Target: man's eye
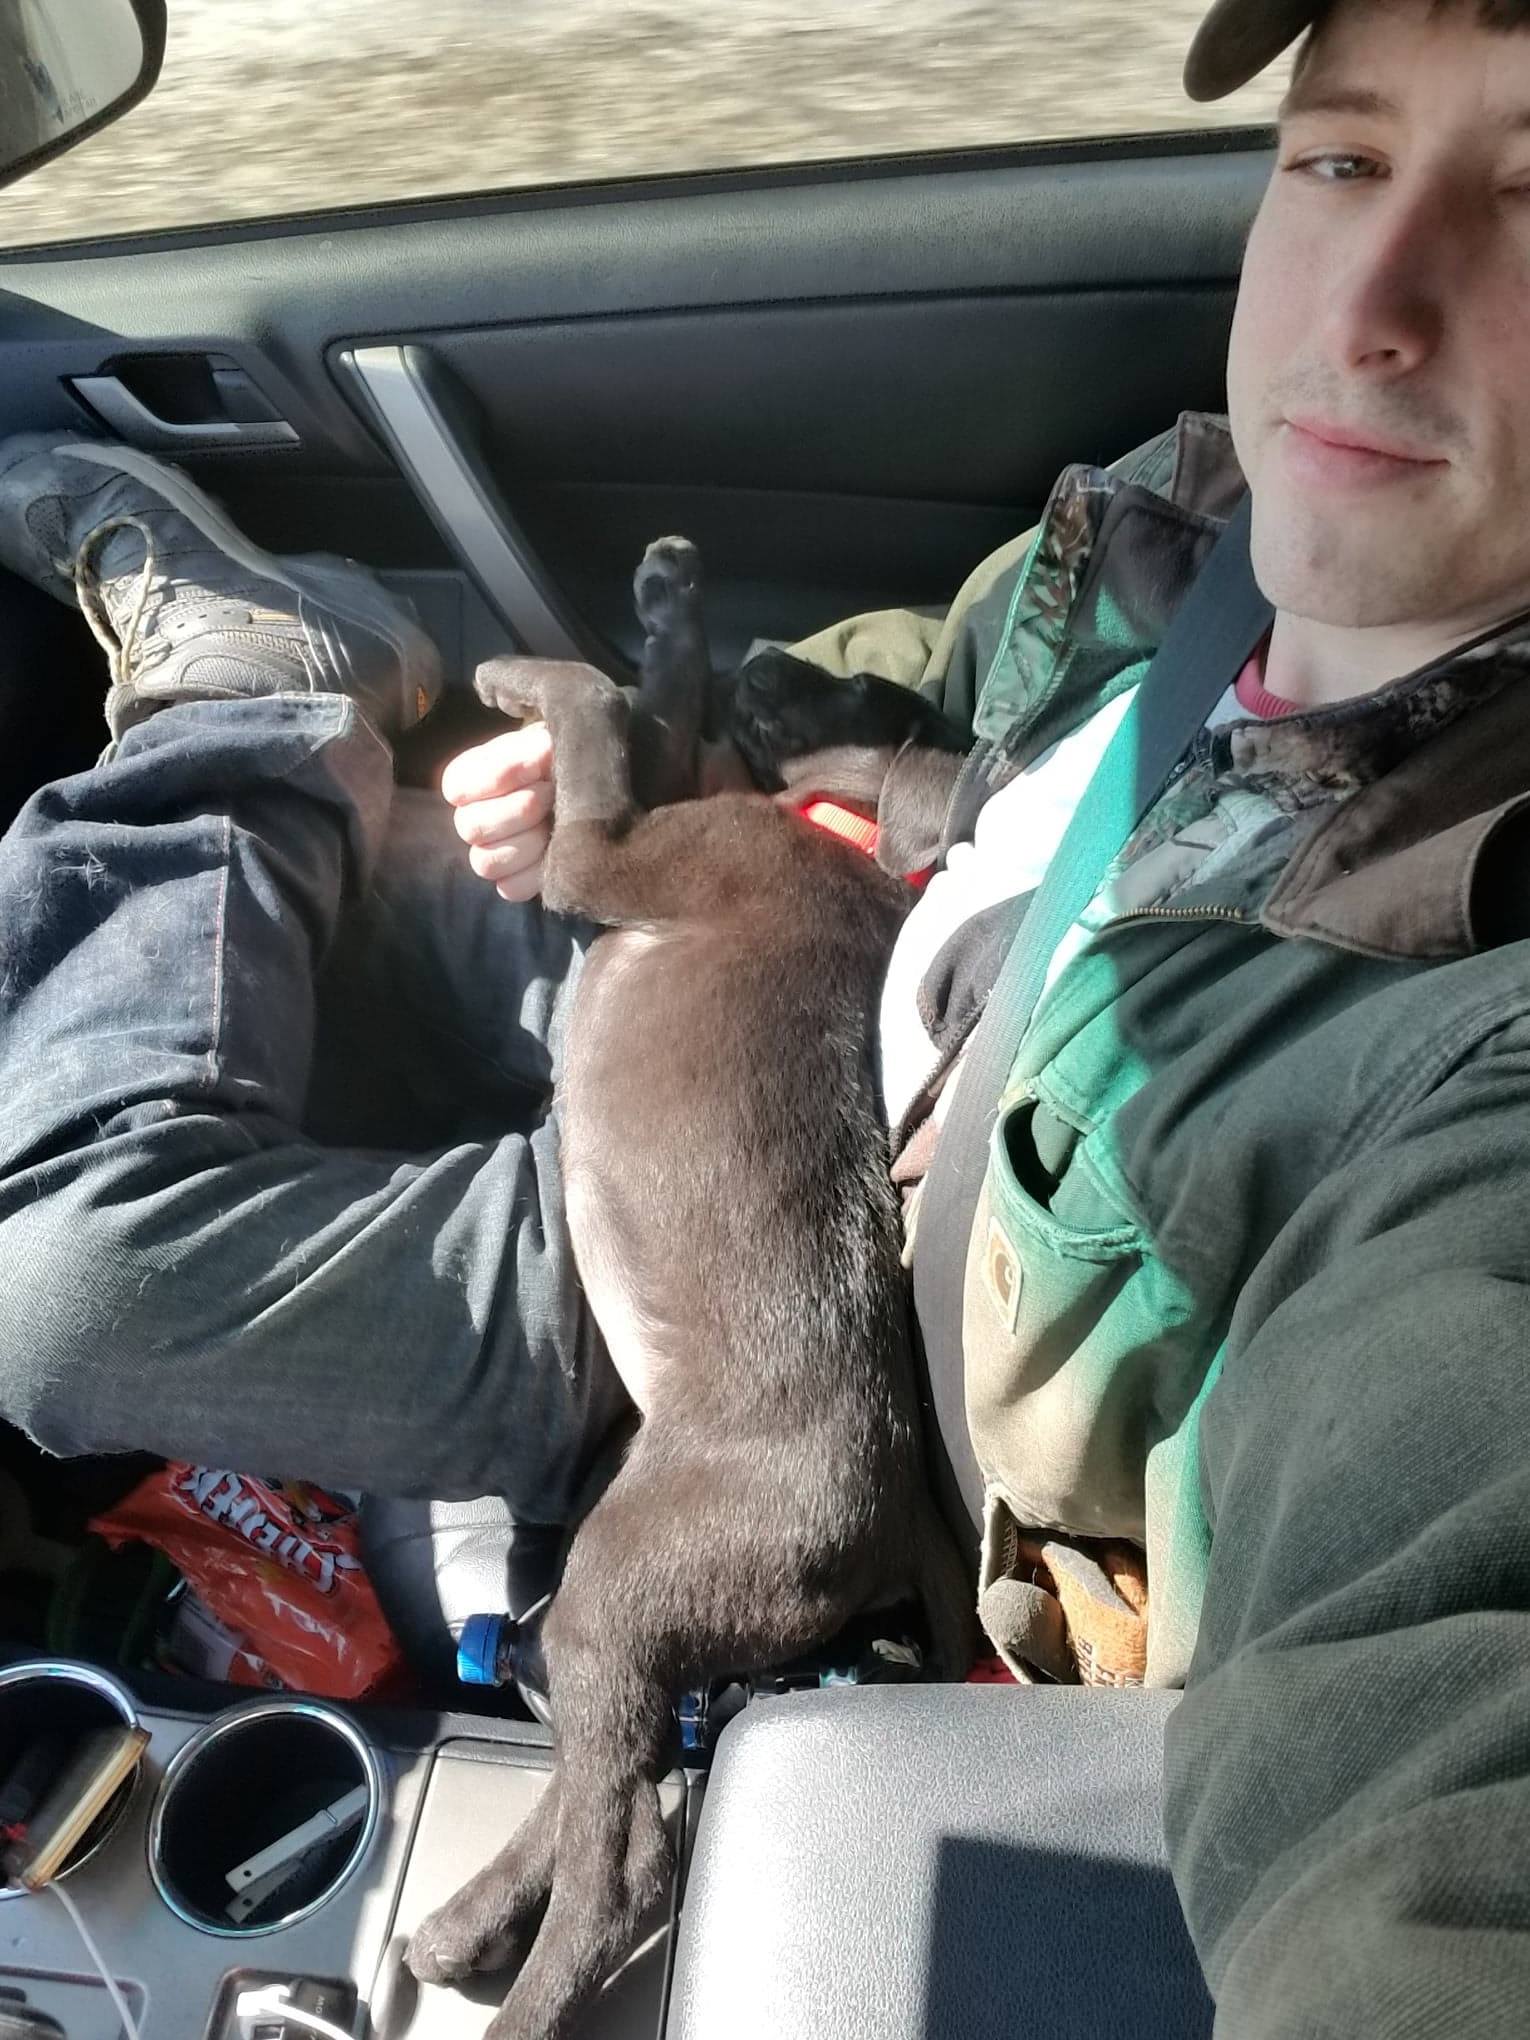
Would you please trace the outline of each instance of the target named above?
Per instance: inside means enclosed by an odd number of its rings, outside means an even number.
[[[1381,167],[1375,159],[1357,153],[1343,152],[1324,152],[1299,159],[1286,167],[1290,170],[1308,175],[1322,182],[1343,183],[1373,179],[1381,174]]]

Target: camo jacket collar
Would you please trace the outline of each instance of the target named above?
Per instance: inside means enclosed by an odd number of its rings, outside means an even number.
[[[1359,953],[1435,959],[1459,955],[1530,932],[1530,785],[1530,617],[1524,617],[1373,693],[1273,722],[1236,722],[1204,736],[1219,783],[1255,789],[1288,814],[1316,811],[1263,901],[1259,918],[1275,933],[1319,939]],[[1047,746],[1139,679],[1244,487],[1225,419],[1187,413],[1127,477],[1092,467],[1072,467],[1059,479],[1017,583],[1006,630],[983,690],[977,725],[1001,730],[975,752],[952,812],[971,811]]]

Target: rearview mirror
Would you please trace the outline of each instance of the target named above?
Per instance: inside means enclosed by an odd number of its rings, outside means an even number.
[[[146,95],[158,75],[165,44],[165,0],[0,0],[0,186],[56,157],[128,111]]]

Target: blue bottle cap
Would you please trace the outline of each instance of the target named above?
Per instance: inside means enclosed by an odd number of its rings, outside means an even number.
[[[456,1670],[459,1683],[489,1687],[497,1683],[497,1658],[504,1617],[492,1614],[475,1614],[465,1619],[458,1642]]]
[[[680,1733],[681,1749],[687,1751],[700,1751],[707,1745],[708,1692],[704,1689],[688,1689],[680,1695],[674,1710]]]

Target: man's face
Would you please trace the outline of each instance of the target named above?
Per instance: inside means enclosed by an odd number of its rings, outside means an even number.
[[[1466,636],[1530,605],[1530,28],[1495,33],[1479,26],[1474,0],[1432,12],[1426,0],[1340,0],[1311,47],[1282,114],[1278,163],[1249,241],[1229,356],[1229,405],[1235,445],[1254,494],[1254,568],[1275,607],[1334,626],[1457,623]]]

